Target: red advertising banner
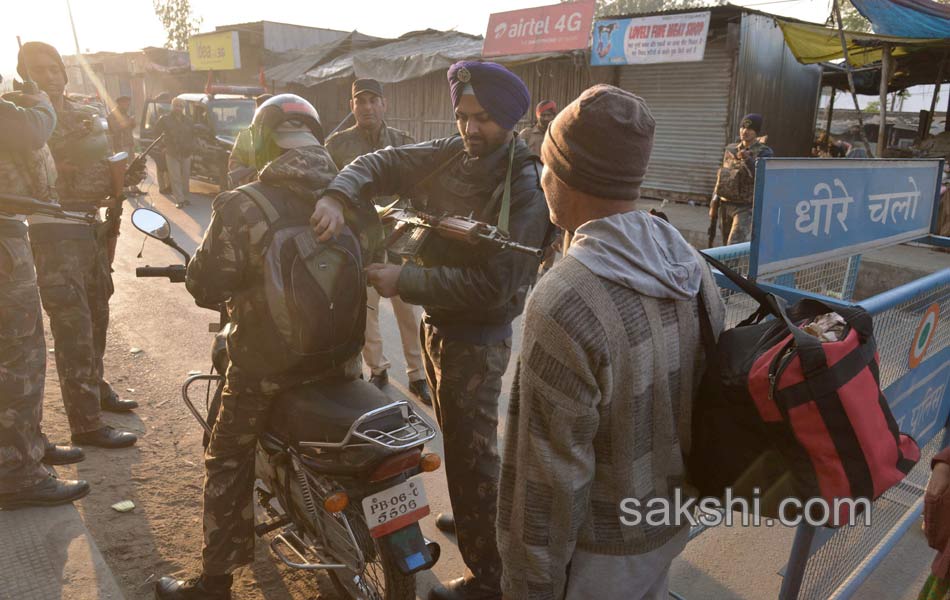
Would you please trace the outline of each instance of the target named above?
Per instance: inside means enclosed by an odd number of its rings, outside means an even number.
[[[487,57],[581,49],[589,46],[589,39],[595,4],[592,0],[574,2],[491,14],[483,46],[482,56]]]

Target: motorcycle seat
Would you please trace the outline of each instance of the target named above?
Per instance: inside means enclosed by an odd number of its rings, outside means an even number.
[[[393,403],[386,394],[371,384],[361,379],[349,380],[340,378],[314,382],[295,387],[281,394],[275,402],[269,418],[268,432],[286,443],[313,442],[324,442],[337,443],[342,441],[355,421],[367,412]],[[390,431],[403,426],[402,412],[395,410],[381,414],[367,421],[359,430],[374,429]],[[352,443],[360,443],[359,439],[351,438]]]

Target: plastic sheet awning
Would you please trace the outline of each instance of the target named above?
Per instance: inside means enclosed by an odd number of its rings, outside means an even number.
[[[870,21],[876,34],[916,38],[950,38],[950,6],[938,3],[931,0],[851,0],[852,3],[863,16]]]
[[[798,61],[804,64],[813,64],[832,61],[844,58],[838,30],[819,25],[776,19],[783,32],[784,37],[789,48]],[[883,44],[889,44],[892,48],[892,56],[899,57],[925,48],[950,48],[950,39],[942,38],[923,38],[881,35],[868,33],[844,31],[851,64],[856,67],[864,66],[880,62],[883,55]]]

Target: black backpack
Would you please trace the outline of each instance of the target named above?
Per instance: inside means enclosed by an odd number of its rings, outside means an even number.
[[[244,371],[260,377],[290,371],[301,365],[312,373],[339,365],[360,351],[364,340],[366,301],[366,285],[360,246],[357,238],[347,226],[334,240],[319,242],[309,223],[309,210],[299,210],[300,201],[291,192],[258,183],[237,187],[256,204],[269,224],[261,242],[264,266],[264,284],[267,310],[258,318],[267,320],[274,335],[261,343],[267,345],[268,364],[240,357],[240,349],[229,347],[231,360]]]

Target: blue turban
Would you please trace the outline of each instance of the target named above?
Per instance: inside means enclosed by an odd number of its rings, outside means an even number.
[[[471,85],[475,97],[496,123],[507,130],[512,130],[520,118],[526,113],[530,104],[530,94],[524,82],[516,75],[503,66],[494,62],[460,61],[450,67],[447,74],[453,106],[457,107],[466,85]]]

